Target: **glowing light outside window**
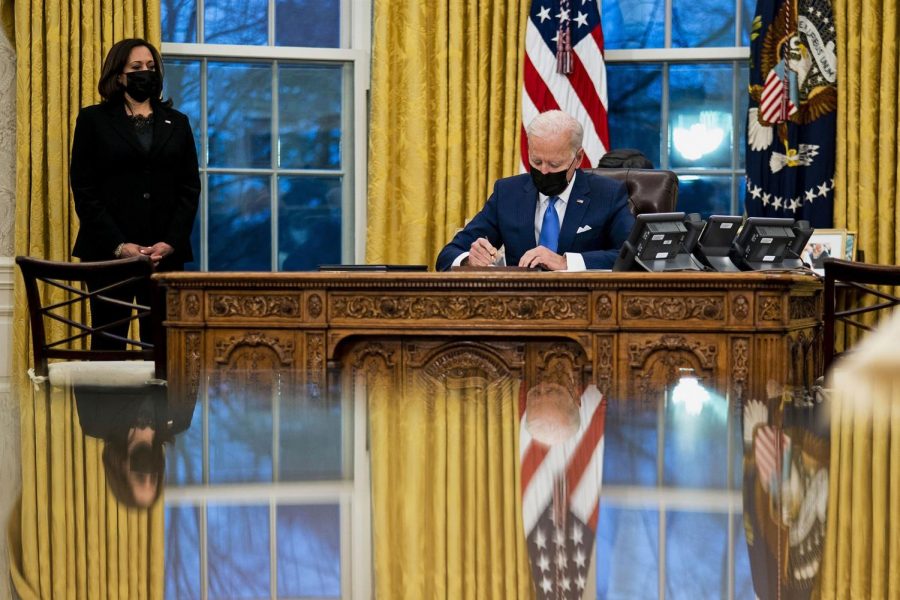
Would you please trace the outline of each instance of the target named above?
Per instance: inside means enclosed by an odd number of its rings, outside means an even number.
[[[677,407],[684,407],[686,414],[693,416],[697,416],[702,412],[703,408],[710,400],[710,395],[708,391],[700,385],[699,381],[694,373],[693,369],[680,369],[682,374],[679,381],[675,387],[672,394],[672,402]]]
[[[695,161],[715,151],[723,142],[727,133],[731,131],[732,115],[719,111],[703,111],[696,115],[685,114],[677,116],[672,135],[675,149],[687,160]]]

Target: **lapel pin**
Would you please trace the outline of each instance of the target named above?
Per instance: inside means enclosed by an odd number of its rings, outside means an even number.
[[[578,204],[583,204],[584,202],[584,200],[582,199],[577,199],[576,202]]]
[[[167,119],[166,119],[163,121],[167,124],[171,124],[171,121]]]

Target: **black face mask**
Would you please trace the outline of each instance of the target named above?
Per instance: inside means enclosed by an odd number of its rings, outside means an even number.
[[[575,158],[569,166],[560,171],[544,174],[537,168],[533,166],[530,167],[530,174],[533,182],[539,192],[547,196],[556,196],[565,190],[568,185],[568,181],[566,177],[568,171],[577,159],[577,153]]]
[[[153,70],[146,70],[126,73],[126,84],[125,89],[131,98],[138,102],[143,102],[152,97],[158,98],[161,91],[161,83],[159,73]]]

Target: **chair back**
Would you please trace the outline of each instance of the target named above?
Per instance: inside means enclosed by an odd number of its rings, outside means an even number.
[[[824,336],[823,345],[824,367],[826,372],[839,355],[835,350],[835,327],[837,322],[843,322],[845,326],[870,331],[874,328],[861,319],[862,315],[892,308],[900,304],[900,297],[878,289],[872,286],[900,286],[900,267],[862,263],[831,258],[826,258],[824,262],[825,281],[824,288]],[[849,306],[838,311],[837,300],[837,290],[841,285],[851,292],[847,297]]]
[[[152,307],[109,297],[110,291],[150,277],[153,271],[151,259],[143,256],[118,260],[80,263],[57,262],[22,256],[17,256],[16,262],[22,272],[30,318],[35,375],[42,376],[48,375],[48,360],[55,359],[86,361],[112,361],[135,360],[156,361],[156,373],[164,372],[163,360],[153,344],[109,333],[109,328],[150,316]],[[104,302],[132,308],[130,317],[96,327],[77,318],[78,314],[89,315],[91,299],[95,302]],[[88,347],[91,336],[105,336],[125,343],[126,350],[91,350],[72,347],[81,344]],[[57,338],[50,335],[52,321],[64,324],[67,333]],[[51,302],[50,297],[53,289],[60,291],[53,295],[63,299]],[[96,283],[88,290],[88,283]]]
[[[678,192],[678,177],[674,172],[666,170],[622,168],[596,168],[584,170],[595,174],[612,178],[625,183],[629,199],[629,205],[633,214],[674,212],[676,208]]]

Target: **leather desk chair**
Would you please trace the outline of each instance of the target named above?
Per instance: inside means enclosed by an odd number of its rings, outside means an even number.
[[[671,212],[676,210],[678,190],[678,177],[673,171],[650,169],[613,168],[592,168],[585,171],[619,180],[625,183],[630,201],[630,207],[633,214]]]

